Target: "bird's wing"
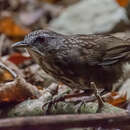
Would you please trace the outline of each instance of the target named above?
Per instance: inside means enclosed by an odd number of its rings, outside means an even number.
[[[61,54],[57,54],[56,59],[58,59],[54,61],[56,61],[62,66],[67,66],[67,67],[71,66],[73,68],[74,67],[78,68],[79,66],[81,69],[82,65],[83,67],[87,65],[92,66],[98,65],[101,66],[106,66],[111,65],[116,63],[127,59],[128,58],[128,54],[130,54],[130,43],[117,38],[110,35],[105,35],[107,36],[101,35],[78,35],[78,39],[77,41],[80,41],[80,43],[77,42],[78,45],[79,43],[78,47],[74,47],[64,52],[69,52],[65,54],[61,52],[59,53]],[[77,39],[77,36],[73,38]],[[74,45],[76,43],[75,41]],[[62,54],[64,55],[61,55]]]
[[[128,56],[130,53],[130,45],[119,45],[121,46],[114,47],[106,50],[104,55],[103,55],[101,60],[99,64],[98,62],[98,65],[103,65],[103,66],[107,65],[111,65],[118,62],[127,60]]]
[[[83,36],[80,37],[80,39],[83,39],[83,37],[85,42],[86,40],[86,51],[82,56],[86,61],[89,65],[103,65],[101,66],[111,65],[124,60],[128,60],[128,55],[130,55],[130,43],[128,42],[110,35],[93,35],[93,38],[91,35],[87,35],[87,37]]]

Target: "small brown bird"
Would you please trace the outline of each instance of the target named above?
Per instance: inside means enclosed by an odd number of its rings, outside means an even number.
[[[118,81],[123,74],[123,70],[122,65],[129,60],[130,48],[130,43],[110,35],[93,34],[87,35],[78,34],[74,35],[65,35],[61,34],[48,30],[40,30],[29,33],[27,36],[25,36],[24,40],[13,44],[13,47],[23,47],[27,49],[30,54],[38,64],[42,67],[45,72],[52,76],[57,80],[60,81],[65,84],[72,88],[80,89],[85,90],[89,88],[90,88],[90,82],[95,82],[98,88],[103,88],[107,90],[111,90],[112,89],[112,85]]]

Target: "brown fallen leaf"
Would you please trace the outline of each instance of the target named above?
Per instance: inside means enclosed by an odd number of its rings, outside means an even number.
[[[0,62],[0,83],[3,83],[14,80],[14,76],[10,73],[6,66]]]
[[[37,98],[41,96],[41,95],[38,89],[34,86],[29,83],[27,83],[22,77],[18,77],[13,81],[1,84],[0,85],[0,103],[5,102],[20,102],[28,98]]]
[[[22,28],[20,25],[16,24],[14,20],[10,17],[4,17],[0,19],[0,33],[3,33],[8,36],[11,37],[15,38],[16,37],[24,37],[28,32],[29,34],[30,30],[26,28]]]
[[[25,56],[20,53],[14,53],[10,55],[8,59],[8,60],[17,65],[24,63],[23,62],[31,59],[31,57],[29,57]]]
[[[4,70],[4,71],[0,69],[0,83],[1,83],[13,80],[13,77],[12,76],[8,71]]]
[[[26,81],[21,75],[17,76],[17,74],[8,67],[1,62],[0,63],[0,67],[2,71],[3,69],[3,76],[6,70],[7,71],[8,75],[12,76],[12,81],[4,82],[0,82],[0,103],[7,102],[17,102],[22,101],[28,98],[28,97],[33,98],[37,98],[41,96],[40,92],[39,91],[36,87],[36,86],[29,84],[31,83],[26,82]],[[6,78],[7,74],[5,74],[5,76]],[[15,68],[14,69],[15,71]]]
[[[127,101],[127,93],[121,93],[115,92],[111,92],[109,96],[105,99],[105,101],[115,106],[119,106]]]
[[[116,0],[118,4],[122,7],[126,7],[130,1],[130,0]]]

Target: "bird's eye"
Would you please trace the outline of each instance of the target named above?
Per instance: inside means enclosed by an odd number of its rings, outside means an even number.
[[[43,37],[37,37],[35,40],[36,42],[43,43],[45,42],[45,38]]]

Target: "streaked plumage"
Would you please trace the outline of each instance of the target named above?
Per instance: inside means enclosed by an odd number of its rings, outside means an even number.
[[[52,76],[59,81],[61,81],[65,84],[72,88],[83,89],[91,88],[90,87],[90,82],[95,82],[98,88],[104,88],[108,90],[111,90],[113,83],[116,83],[120,78],[123,75],[122,64],[128,61],[129,60],[130,48],[130,43],[126,41],[122,40],[110,35],[93,34],[87,35],[78,34],[74,35],[64,35],[48,30],[40,30],[32,32],[26,36],[25,37],[24,41],[17,43],[12,46],[17,47],[26,47],[30,54],[39,65],[43,68],[45,72]]]

